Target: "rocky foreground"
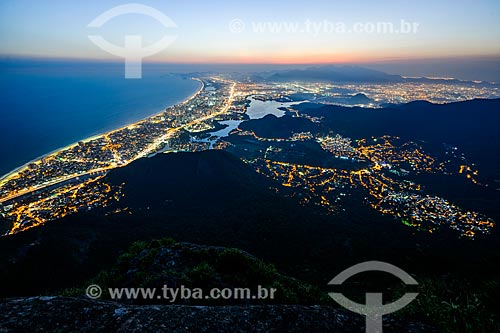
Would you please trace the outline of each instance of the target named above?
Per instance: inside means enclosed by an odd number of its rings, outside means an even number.
[[[365,332],[364,318],[356,314],[326,306],[302,306],[290,305],[256,306],[220,306],[146,305],[140,306],[93,300],[82,298],[48,297],[33,297],[0,300],[0,332],[302,332]],[[436,332],[425,325],[399,321],[387,315],[384,319],[384,332]]]

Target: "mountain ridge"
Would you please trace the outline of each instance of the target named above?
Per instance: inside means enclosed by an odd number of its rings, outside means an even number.
[[[406,77],[394,74],[390,74],[377,70],[369,69],[361,66],[351,65],[322,65],[324,66],[306,67],[308,68],[276,71],[268,73],[261,73],[254,76],[259,77],[266,81],[302,81],[306,82],[311,81],[317,82],[344,83],[428,83],[451,84],[473,84],[479,86],[497,86],[498,84],[492,82],[480,81],[482,82],[453,79],[429,78],[425,77]]]

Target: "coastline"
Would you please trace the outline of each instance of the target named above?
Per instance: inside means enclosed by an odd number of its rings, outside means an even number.
[[[173,107],[177,105],[181,105],[187,103],[198,95],[204,88],[204,84],[202,80],[198,78],[193,77],[191,80],[200,82],[199,88],[192,94],[187,98],[178,103],[165,107],[163,110],[141,119],[132,123],[127,124],[123,126],[101,133],[86,138],[62,147],[37,157],[29,161],[5,174],[0,177],[0,186],[1,186],[8,181],[15,175],[27,168],[28,164],[34,163],[43,159],[57,154],[65,150],[75,147],[80,142],[89,142],[110,134],[141,123],[149,119],[157,116],[164,112],[166,108]]]

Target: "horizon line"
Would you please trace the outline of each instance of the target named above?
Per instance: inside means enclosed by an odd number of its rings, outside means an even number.
[[[468,55],[446,56],[441,56],[407,57],[398,57],[379,59],[367,60],[354,60],[350,61],[346,60],[318,61],[303,62],[285,61],[281,62],[277,61],[239,61],[228,61],[222,60],[218,61],[202,60],[183,61],[165,60],[150,60],[144,59],[142,64],[157,64],[200,65],[285,65],[291,66],[310,65],[340,65],[379,64],[383,64],[389,62],[406,62],[460,60],[478,59],[489,60],[500,60],[500,54],[483,54],[481,55]],[[118,58],[74,57],[54,56],[36,55],[14,54],[0,54],[0,61],[11,60],[55,61],[74,62],[104,63],[119,64],[123,64],[123,58]]]

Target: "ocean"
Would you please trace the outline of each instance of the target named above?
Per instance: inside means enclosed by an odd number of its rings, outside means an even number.
[[[169,73],[169,69],[159,65],[145,65],[143,69],[143,78],[138,80],[124,80],[123,64],[87,63],[43,61],[2,61],[0,64],[0,176],[40,156],[88,137],[120,127],[160,112],[167,107],[180,102],[192,95],[199,87],[200,83],[184,76]]]

